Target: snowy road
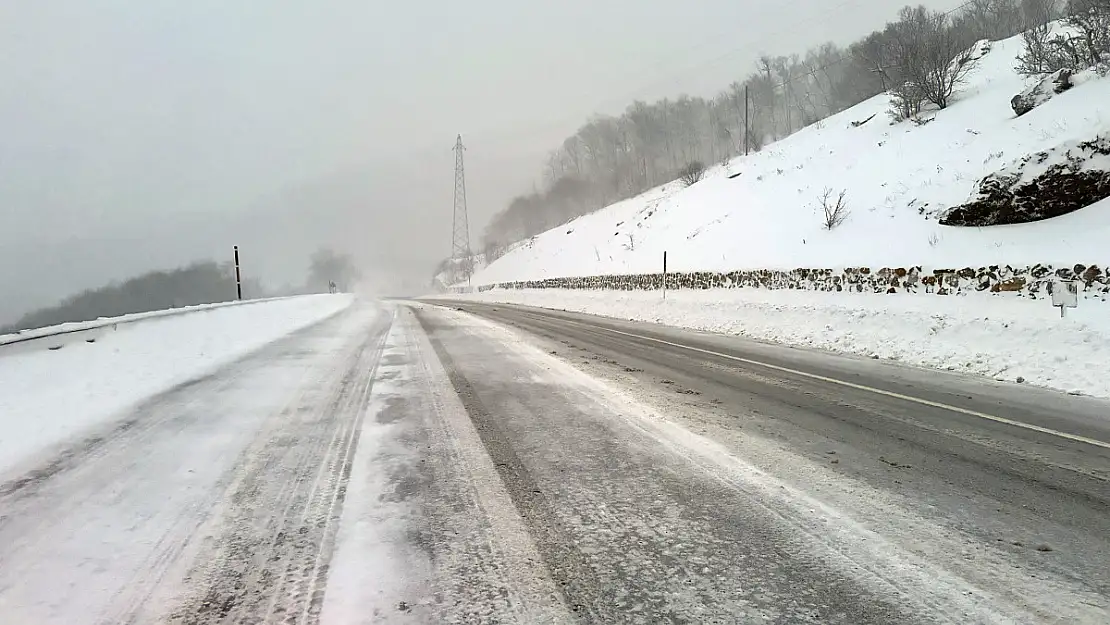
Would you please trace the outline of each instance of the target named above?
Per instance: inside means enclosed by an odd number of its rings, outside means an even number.
[[[1110,411],[1110,403],[964,377],[648,325],[521,307],[459,303],[468,313],[428,307],[418,314],[567,603],[590,622],[1103,623],[1110,621]],[[505,331],[479,317],[517,328]]]
[[[0,484],[0,623],[11,624],[280,622],[277,615],[296,617],[288,622],[312,622],[320,603],[327,561],[350,462],[367,400],[370,376],[392,315],[360,306],[293,334],[237,362],[148,399],[101,430],[67,446],[37,466]]]
[[[465,311],[419,303],[377,307],[360,304],[192,382],[161,393],[28,470],[0,479],[0,623],[20,625],[147,623],[659,623],[1106,623],[1110,618],[1110,403],[919,370],[641,324],[502,305],[458,304]]]

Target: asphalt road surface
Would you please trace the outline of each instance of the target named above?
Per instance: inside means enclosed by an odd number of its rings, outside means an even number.
[[[588,621],[890,623],[937,622],[1110,623],[1110,403],[1019,386],[658,326],[525,307],[453,302],[463,312],[419,311],[421,320],[568,604]],[[516,339],[494,340],[478,318],[514,329]],[[548,358],[523,358],[516,343],[529,343]]]
[[[400,302],[357,306],[125,412],[109,426],[52,450],[0,480],[0,623],[18,625],[150,623],[839,623],[852,625],[922,623],[1110,623],[1110,403],[1015,385],[663,327],[524,307],[456,302]]]

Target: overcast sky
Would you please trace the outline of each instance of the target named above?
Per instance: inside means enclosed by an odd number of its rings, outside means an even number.
[[[0,322],[86,287],[200,259],[229,256],[232,244],[242,245],[246,271],[272,284],[301,281],[309,252],[321,244],[352,252],[372,275],[404,275],[426,280],[435,261],[450,253],[454,139],[461,132],[465,140],[472,236],[476,241],[487,218],[537,181],[544,155],[593,113],[619,113],[633,98],[652,99],[680,94],[710,95],[751,70],[756,55],[800,52],[827,39],[845,43],[891,20],[901,3],[884,0],[684,0],[491,0],[400,2],[325,0],[0,0]],[[958,0],[930,0],[927,5],[950,9]]]

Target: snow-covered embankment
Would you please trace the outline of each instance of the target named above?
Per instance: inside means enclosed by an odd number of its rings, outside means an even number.
[[[44,448],[62,441],[104,421],[125,408],[166,389],[209,372],[283,336],[347,308],[353,300],[349,295],[319,295],[282,299],[246,306],[222,307],[121,325],[92,343],[78,342],[56,351],[41,350],[7,355],[0,354],[0,473]]]

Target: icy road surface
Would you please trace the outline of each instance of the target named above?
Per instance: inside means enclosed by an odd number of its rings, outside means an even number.
[[[13,624],[220,623],[360,624],[365,623],[1091,623],[1110,623],[1110,402],[656,326],[510,306],[459,303],[461,310],[424,304],[357,305],[203,377],[164,392],[29,470],[0,479],[0,623]]]

